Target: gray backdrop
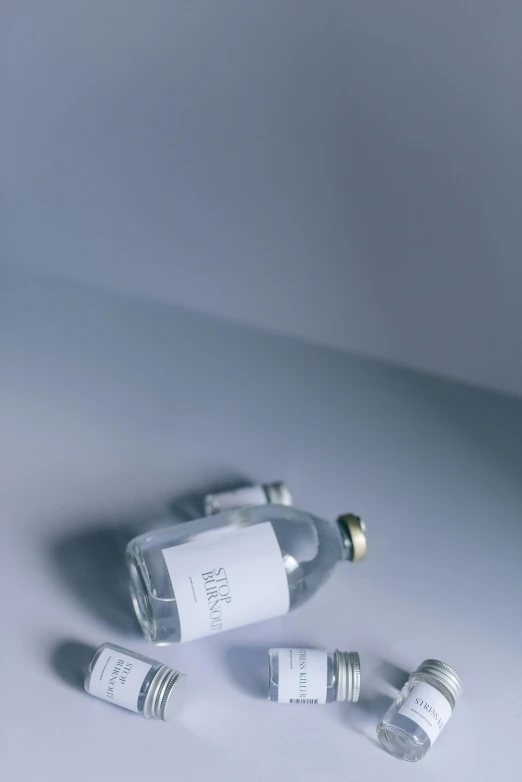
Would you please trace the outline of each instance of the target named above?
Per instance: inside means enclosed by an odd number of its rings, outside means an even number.
[[[521,3],[517,0],[441,0],[432,3],[415,0],[289,0],[204,0],[181,2],[122,0],[29,0],[3,3],[0,18],[2,137],[0,148],[1,181],[7,197],[1,212],[2,259],[41,267],[355,351],[519,393],[522,389],[520,290],[522,286],[520,196],[522,181]]]

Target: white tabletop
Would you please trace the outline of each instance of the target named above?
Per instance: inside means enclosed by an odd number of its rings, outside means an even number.
[[[64,781],[173,779],[185,781],[295,779],[301,782],[361,780],[444,779],[521,779],[518,727],[522,704],[521,652],[522,536],[522,402],[459,386],[174,309],[55,280],[5,272],[1,291],[0,374],[2,561],[2,778]],[[366,562],[340,564],[332,579],[310,603],[286,617],[177,647],[154,648],[139,638],[130,614],[118,558],[124,536],[165,513],[161,503],[172,497],[179,517],[194,513],[186,496],[246,479],[287,481],[297,505],[328,518],[352,509],[367,519],[369,550]],[[108,640],[154,656],[187,673],[189,688],[185,711],[172,723],[149,721],[89,697],[77,685],[77,651]],[[387,755],[374,740],[375,725],[405,674],[426,657],[439,657],[457,668],[464,680],[465,695],[436,746],[420,765],[410,766]],[[266,701],[266,650],[273,645],[303,645],[361,651],[363,694],[360,703],[313,707],[277,706]]]

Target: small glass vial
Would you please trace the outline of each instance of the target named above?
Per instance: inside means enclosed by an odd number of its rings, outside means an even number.
[[[456,671],[445,663],[438,660],[430,659],[424,661],[410,677],[397,697],[390,706],[377,728],[377,736],[385,748],[399,759],[414,762],[423,758],[439,735],[452,713],[457,701],[463,690],[462,680]]]
[[[360,659],[357,652],[344,652],[337,650],[331,652],[324,650],[300,648],[278,648],[269,650],[269,684],[268,701],[289,704],[321,704],[344,701],[357,703],[360,693]]]
[[[177,711],[185,690],[186,676],[155,660],[112,644],[104,643],[95,653],[86,671],[84,685],[87,692],[92,695],[145,716],[169,721]]]
[[[273,482],[273,483],[254,485],[239,488],[235,490],[206,495],[204,499],[204,511],[207,516],[227,510],[243,507],[273,504],[292,506],[292,496],[287,486],[282,482]]]

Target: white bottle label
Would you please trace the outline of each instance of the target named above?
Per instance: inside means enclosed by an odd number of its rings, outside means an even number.
[[[101,653],[93,669],[90,680],[89,689],[90,694],[109,701],[115,704],[133,711],[138,712],[138,697],[144,680],[152,666],[118,649],[107,647]]]
[[[187,641],[284,614],[289,611],[289,595],[288,582],[280,548],[271,523],[265,522],[245,528],[227,527],[208,532],[193,541],[163,550],[179,613],[182,641]]]
[[[408,717],[422,727],[429,737],[432,745],[452,714],[452,707],[445,697],[434,687],[424,682],[417,682],[397,713]]]
[[[322,704],[326,703],[327,689],[327,652],[322,650],[295,648],[273,650],[278,652],[278,703],[299,703]]]

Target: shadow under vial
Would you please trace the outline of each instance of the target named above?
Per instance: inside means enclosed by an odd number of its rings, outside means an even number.
[[[51,552],[53,565],[63,585],[88,611],[114,629],[125,634],[139,635],[139,626],[135,617],[129,591],[125,557],[125,547],[133,536],[125,525],[110,523],[105,524],[89,525],[66,533],[53,542]]]
[[[343,723],[358,733],[363,735],[376,743],[379,743],[376,734],[376,727],[393,701],[393,697],[379,691],[371,689],[362,692],[358,702],[354,703],[344,703],[338,704],[338,708],[337,715]]]
[[[59,643],[53,650],[51,656],[51,666],[56,675],[67,685],[79,690],[83,691],[85,673],[96,650],[95,648],[81,642],[71,640],[67,640]]]
[[[269,679],[268,668],[268,645],[261,646],[248,646],[228,648],[225,652],[225,665],[231,679],[236,686],[252,697],[266,699],[268,698]]]
[[[382,660],[381,664],[378,670],[378,673],[381,679],[382,679],[397,690],[400,691],[409,678],[410,673],[399,666],[387,660]]]
[[[375,654],[368,671],[367,676],[363,674],[364,685],[358,702],[354,704],[339,704],[339,709],[336,716],[353,730],[365,736],[384,750],[376,735],[377,726],[401,689],[408,679],[409,672],[392,662]],[[384,692],[383,688],[387,690],[391,687],[395,693]]]

